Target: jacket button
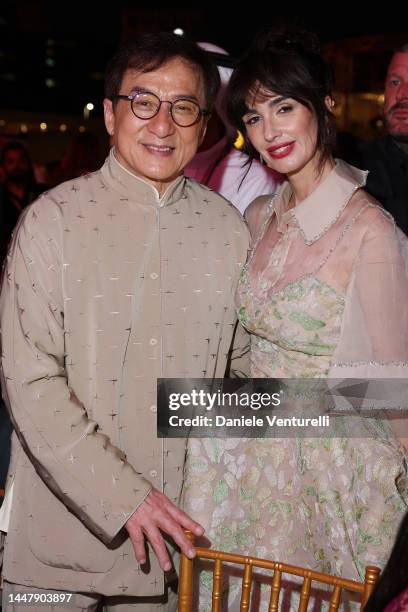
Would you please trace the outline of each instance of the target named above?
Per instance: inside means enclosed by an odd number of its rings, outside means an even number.
[[[154,413],[158,412],[157,411],[157,406],[155,405],[151,405],[150,407],[150,411]]]
[[[157,477],[157,472],[156,470],[152,470],[150,472],[149,471],[150,477],[155,478]]]

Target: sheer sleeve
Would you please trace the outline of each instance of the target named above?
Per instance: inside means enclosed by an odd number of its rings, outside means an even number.
[[[355,263],[346,297],[340,340],[329,373],[329,378],[340,379],[360,379],[370,383],[366,386],[366,399],[377,398],[378,388],[385,399],[384,405],[394,433],[408,450],[408,418],[399,410],[408,408],[408,396],[401,389],[403,382],[393,383],[391,379],[408,379],[408,239],[380,209],[375,209],[372,226],[364,235]]]
[[[330,373],[331,377],[385,378],[408,377],[408,239],[380,209],[374,209],[369,217],[370,229],[365,232],[353,269],[345,301],[345,306],[339,343],[334,356]]]

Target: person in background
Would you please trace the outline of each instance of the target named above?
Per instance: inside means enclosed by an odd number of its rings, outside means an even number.
[[[226,198],[243,214],[251,201],[259,195],[274,193],[283,179],[278,173],[268,168],[255,159],[250,160],[247,155],[234,147],[237,132],[228,120],[226,110],[226,90],[232,71],[232,60],[225,50],[213,44],[204,42],[197,45],[207,51],[217,64],[221,80],[221,86],[216,100],[214,112],[210,118],[205,138],[196,156],[185,168],[185,175],[195,179],[199,183],[206,185]]]
[[[382,203],[385,208],[392,214],[397,224],[408,235],[408,42],[395,50],[388,68],[385,82],[384,101],[384,115],[386,135],[379,139],[369,143],[362,143],[360,147],[360,154],[359,167],[369,170],[365,189]]]
[[[157,378],[223,377],[235,324],[234,291],[248,248],[248,230],[240,214],[219,195],[183,176],[184,167],[194,156],[203,139],[219,83],[218,69],[195,43],[168,33],[144,34],[120,50],[109,63],[106,74],[104,107],[106,128],[114,144],[101,170],[68,181],[46,193],[25,211],[11,246],[0,299],[1,347],[3,393],[13,421],[12,458],[3,508],[12,508],[0,516],[0,529],[6,532],[3,601],[8,612],[28,609],[18,604],[17,595],[36,592],[45,597],[60,592],[74,594],[69,609],[92,611],[102,604],[107,611],[176,611],[177,603],[170,583],[176,578],[164,538],[175,555],[177,544],[190,558],[196,554],[182,529],[201,534],[203,529],[179,508],[186,440],[157,438]]]
[[[83,133],[78,133],[71,141],[61,159],[58,170],[56,174],[59,183],[96,171],[105,157],[101,153],[101,148],[97,136],[91,132],[85,132]]]
[[[12,232],[23,209],[32,202],[45,190],[45,186],[39,184],[35,181],[33,165],[29,155],[23,144],[17,141],[10,141],[5,144],[0,153],[0,163],[3,173],[3,181],[0,187],[0,262],[2,262],[6,254],[8,245]]]

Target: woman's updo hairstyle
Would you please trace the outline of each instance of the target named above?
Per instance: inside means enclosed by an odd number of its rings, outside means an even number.
[[[316,35],[298,28],[292,28],[285,26],[262,31],[257,36],[252,46],[235,68],[229,83],[227,95],[229,117],[236,128],[246,135],[246,130],[242,118],[248,110],[247,101],[260,92],[273,92],[278,95],[294,99],[305,106],[315,115],[317,122],[317,150],[320,154],[320,166],[331,156],[335,143],[335,124],[333,115],[326,105],[326,97],[332,98],[332,71],[320,53],[320,45]],[[245,136],[245,151],[252,159],[258,154]]]

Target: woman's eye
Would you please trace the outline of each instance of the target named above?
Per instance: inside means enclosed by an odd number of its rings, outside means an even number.
[[[252,116],[248,118],[244,118],[244,121],[245,125],[253,126],[254,125],[259,121],[259,116]]]
[[[291,111],[294,108],[290,105],[284,105],[279,108],[278,112],[282,113],[286,113]]]

